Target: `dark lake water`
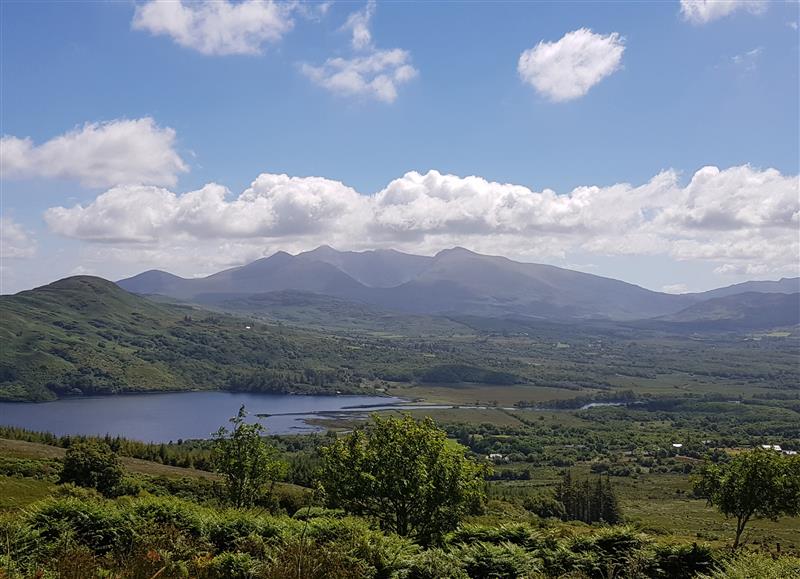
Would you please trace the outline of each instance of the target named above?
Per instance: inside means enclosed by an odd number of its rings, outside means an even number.
[[[257,414],[271,414],[258,420],[273,434],[313,432],[315,428],[306,424],[303,420],[315,416],[339,413],[363,406],[385,406],[403,402],[399,398],[367,396],[317,396],[216,392],[187,392],[180,393],[146,394],[68,399],[42,403],[0,403],[0,424],[23,427],[31,430],[51,432],[60,435],[71,434],[118,435],[132,439],[155,442],[164,442],[186,439],[207,438],[235,414],[243,403],[252,419]]]

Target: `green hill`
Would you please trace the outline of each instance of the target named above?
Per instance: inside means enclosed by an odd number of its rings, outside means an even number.
[[[62,280],[43,287],[0,298],[0,400],[48,400],[63,396],[192,389],[226,389],[299,392],[359,391],[365,376],[355,371],[353,362],[365,358],[343,341],[307,332],[258,323],[193,308],[156,303],[129,293],[110,282],[96,277],[80,276]]]

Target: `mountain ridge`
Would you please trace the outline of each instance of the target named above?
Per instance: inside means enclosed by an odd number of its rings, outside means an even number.
[[[461,247],[445,249],[432,256],[419,256],[388,249],[342,252],[324,245],[313,250],[293,255],[282,252],[201,278],[181,278],[165,272],[151,270],[117,282],[122,288],[140,294],[160,294],[183,300],[215,301],[214,294],[245,296],[287,290],[317,293],[399,312],[430,315],[466,314],[488,316],[520,315],[548,319],[593,319],[634,320],[671,315],[707,299],[740,293],[754,287],[764,287],[770,292],[785,293],[800,283],[800,278],[785,278],[778,282],[748,282],[702,293],[674,294],[653,291],[621,280],[544,264],[518,262],[505,257],[484,255]]]

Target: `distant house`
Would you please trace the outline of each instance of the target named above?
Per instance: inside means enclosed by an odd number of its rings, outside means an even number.
[[[784,449],[783,454],[788,455],[795,456],[793,455],[798,455],[798,452],[793,450],[785,450]]]
[[[761,448],[767,450],[772,450],[780,452],[782,451],[782,449],[780,445],[771,445],[767,444],[765,445],[761,445]]]
[[[672,446],[674,448],[679,449],[683,447],[683,444],[679,443],[673,443]]]
[[[508,462],[509,458],[503,455],[504,454],[496,453],[492,453],[488,455],[487,454],[487,458],[495,462]]]

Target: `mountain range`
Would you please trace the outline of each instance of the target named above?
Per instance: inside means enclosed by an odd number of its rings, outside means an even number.
[[[737,320],[746,302],[736,299],[716,305],[713,314],[696,306],[709,300],[730,298],[748,293],[755,294],[746,303],[749,319],[763,306],[766,320],[785,319],[787,325],[795,324],[800,305],[797,296],[778,300],[761,299],[766,294],[795,294],[800,291],[800,278],[785,278],[778,281],[753,281],[700,293],[676,295],[652,291],[623,281],[548,265],[517,262],[504,257],[483,255],[458,247],[441,251],[432,257],[408,254],[393,250],[375,250],[360,252],[340,252],[327,245],[294,256],[283,252],[201,278],[184,278],[155,269],[117,282],[120,287],[134,293],[165,296],[182,301],[225,309],[227,304],[271,301],[252,298],[273,292],[308,292],[395,312],[440,315],[472,315],[496,317],[524,317],[558,320],[604,319],[622,321],[654,318],[677,323],[711,317],[718,321],[723,312]]]

